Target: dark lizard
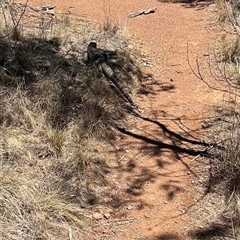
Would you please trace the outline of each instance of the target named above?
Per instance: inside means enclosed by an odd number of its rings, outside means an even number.
[[[88,60],[88,64],[89,63],[95,64],[98,68],[104,75],[107,79],[108,81],[112,82],[117,89],[129,103],[133,106],[135,106],[135,104],[131,98],[128,93],[126,93],[122,86],[119,84],[118,79],[116,75],[108,63],[108,58],[106,53],[107,52],[99,48],[97,48],[97,44],[94,42],[90,42],[87,49]]]

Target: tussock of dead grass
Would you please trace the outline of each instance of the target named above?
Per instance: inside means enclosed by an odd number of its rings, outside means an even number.
[[[125,103],[114,91],[99,73],[85,64],[82,59],[89,41],[98,41],[103,48],[111,44],[113,49],[127,45],[125,40],[122,40],[116,28],[107,27],[104,32],[96,31],[92,24],[83,20],[74,20],[64,15],[56,15],[54,19],[36,16],[32,16],[30,22],[26,12],[19,26],[21,38],[0,38],[0,52],[5,52],[0,57],[0,162],[0,234],[4,240],[41,239],[68,239],[70,233],[76,238],[87,237],[91,232],[91,214],[81,207],[96,204],[99,198],[94,192],[90,194],[86,186],[89,181],[94,181],[100,183],[105,180],[101,176],[96,179],[86,179],[85,170],[90,163],[102,161],[99,146],[111,136],[111,127],[118,121],[124,122],[125,116]],[[134,87],[138,86],[138,78],[143,77],[133,61],[128,51],[123,49],[119,52],[109,51],[112,66],[123,79],[123,85]],[[6,34],[12,29],[7,25],[1,25],[1,33]],[[11,15],[5,8],[1,10],[5,17],[6,24]]]
[[[9,168],[4,167],[1,172],[1,197],[0,195],[1,206],[0,210],[2,216],[0,220],[3,239],[49,239],[47,236],[53,239],[60,237],[58,230],[61,234],[65,234],[60,238],[66,237],[67,228],[73,223],[77,223],[84,227],[84,221],[86,217],[90,217],[87,212],[82,210],[76,205],[70,203],[63,200],[61,196],[57,191],[51,190],[46,186],[44,188],[43,183],[36,182],[36,175],[34,179],[30,176],[26,176],[26,168],[24,172],[20,173],[18,168],[14,170]],[[51,229],[56,229],[53,231],[48,231]],[[62,228],[66,228],[64,232]]]
[[[237,64],[238,60],[239,62],[240,54],[240,45],[239,38],[235,36],[230,37],[225,35],[224,35],[221,40],[220,44],[221,44],[220,48],[221,48],[222,57],[224,62],[232,63],[233,64]]]
[[[230,107],[226,108],[222,108],[218,109],[218,113],[221,117],[221,120],[215,130],[217,134],[215,136],[215,141],[220,143],[216,149],[216,155],[218,158],[218,162],[216,166],[216,176],[220,182],[221,181],[226,184],[228,190],[230,195],[232,191],[239,189],[240,185],[238,178],[240,171],[240,127],[239,123],[240,117],[240,113],[235,108]]]
[[[209,154],[213,157],[210,160],[209,179],[206,184],[208,189],[203,198],[202,205],[200,203],[199,208],[208,209],[209,219],[205,218],[205,223],[208,222],[208,225],[199,231],[195,230],[197,234],[206,234],[211,240],[221,236],[231,236],[230,238],[238,239],[240,234],[239,230],[240,225],[239,218],[240,210],[239,206],[240,184],[239,178],[240,170],[240,127],[239,122],[240,118],[240,114],[238,110],[239,102],[234,95],[235,100],[233,103],[231,95],[226,99],[221,106],[216,107],[215,111],[216,117],[209,120],[209,128],[207,134],[208,138],[210,138],[212,142],[216,144],[213,148],[209,150]],[[208,229],[214,228],[215,230],[208,234]],[[201,217],[198,221],[204,222]],[[215,203],[218,197],[219,202]],[[214,201],[214,205],[210,203]],[[196,210],[200,212],[204,210]],[[207,221],[211,218],[211,222]]]

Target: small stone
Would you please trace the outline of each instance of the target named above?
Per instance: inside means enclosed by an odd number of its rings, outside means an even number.
[[[107,213],[112,214],[113,213],[113,209],[110,209],[110,208],[106,210]]]
[[[104,217],[107,219],[109,219],[111,215],[110,213],[104,213]]]
[[[94,213],[93,213],[92,217],[97,220],[103,219],[103,215],[100,213],[96,212]]]
[[[133,208],[133,206],[129,206],[125,209],[130,210],[134,209]]]
[[[55,15],[55,11],[52,9],[48,10],[47,9],[47,13],[53,16]]]

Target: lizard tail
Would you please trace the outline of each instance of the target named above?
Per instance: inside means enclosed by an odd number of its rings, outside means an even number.
[[[106,77],[108,79],[114,84],[117,89],[121,92],[124,97],[132,106],[136,106],[135,104],[127,92],[125,92],[125,91],[122,86],[121,86],[117,80],[117,78],[114,72],[113,71],[107,64],[103,63],[101,65],[102,71]]]

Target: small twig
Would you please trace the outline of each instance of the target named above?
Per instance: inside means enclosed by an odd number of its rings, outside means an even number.
[[[124,155],[118,160],[118,164],[120,164],[125,157],[125,155]]]
[[[198,154],[198,155],[194,157],[191,161],[191,162],[195,160],[201,156],[201,154]]]
[[[203,150],[204,151],[193,158],[190,162],[194,161],[195,160],[200,157],[201,157],[201,156],[203,152],[206,152],[206,151],[211,149],[216,146],[220,143],[226,140],[221,140],[216,143],[207,147]]]
[[[69,240],[72,240],[72,231],[70,227],[68,230]]]
[[[132,221],[136,219],[134,218],[126,218],[124,219],[117,219],[109,220],[109,222],[117,222],[128,221]]]
[[[155,12],[157,8],[155,7],[156,8],[151,8],[144,10],[129,14],[128,17],[131,18],[138,17],[136,16],[142,15],[146,15],[152,13],[154,13]]]

